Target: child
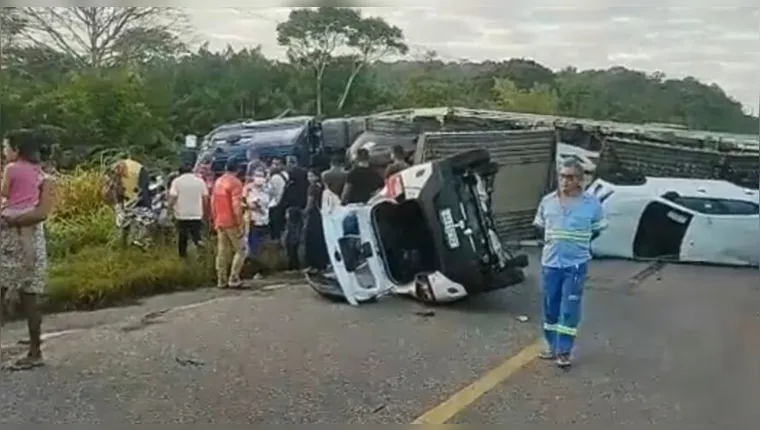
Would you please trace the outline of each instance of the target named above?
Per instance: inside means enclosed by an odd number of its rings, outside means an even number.
[[[10,136],[3,143],[3,154],[8,163],[4,168],[0,196],[4,199],[0,207],[0,216],[18,216],[35,208],[39,202],[40,194],[40,188],[44,175],[40,163],[37,144],[32,134],[25,131]],[[7,232],[16,235],[22,251],[25,264],[30,271],[33,269],[36,260],[35,235],[36,226],[17,227]]]

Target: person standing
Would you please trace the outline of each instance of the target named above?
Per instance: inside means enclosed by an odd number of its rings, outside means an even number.
[[[203,225],[204,211],[208,204],[209,194],[205,181],[191,171],[190,166],[182,165],[179,170],[180,175],[171,182],[169,193],[169,207],[173,209],[174,216],[176,223],[178,238],[178,255],[184,259],[187,255],[188,240],[192,240],[197,249],[202,246],[201,233]]]
[[[31,210],[11,215],[5,215],[0,218],[0,229],[34,228],[33,248],[35,260],[31,272],[27,268],[19,241],[13,241],[15,248],[0,258],[0,304],[4,305],[9,293],[19,293],[22,308],[26,319],[29,335],[28,353],[9,365],[8,370],[29,370],[43,365],[41,331],[42,317],[39,302],[39,296],[44,293],[47,277],[47,255],[44,222],[52,212],[55,205],[55,180],[45,173],[39,186],[39,199],[37,205]],[[22,145],[26,147],[25,152],[32,152],[32,146],[39,148],[38,137],[28,129],[9,134],[9,143],[18,147]],[[0,306],[0,326],[3,320],[2,307]]]
[[[409,165],[405,159],[405,153],[404,148],[400,145],[394,145],[392,149],[391,155],[392,161],[386,168],[384,176],[386,179],[394,174],[399,172],[409,167]]]
[[[588,268],[588,263],[591,258],[590,248],[591,242],[606,226],[601,204],[596,197],[586,192],[582,185],[584,174],[582,166],[575,161],[569,160],[562,164],[558,174],[558,190],[547,195],[541,201],[533,224],[543,232],[544,242],[542,257],[543,310],[544,314],[543,330],[548,349],[539,356],[546,360],[555,360],[559,367],[566,368],[571,365],[571,356],[575,342],[582,313],[582,301]]]
[[[306,206],[309,184],[307,171],[299,165],[295,156],[288,156],[286,159],[286,167],[289,179],[284,194],[283,198],[287,209],[293,207],[304,210]]]
[[[259,171],[264,172],[266,171],[266,164],[263,162],[254,148],[248,148],[246,152],[247,159],[246,174],[247,179],[253,178],[254,174]]]
[[[345,169],[342,157],[335,155],[330,162],[330,168],[322,173],[322,181],[325,187],[337,196],[341,196],[346,182],[347,172]]]
[[[272,239],[279,241],[285,227],[285,214],[286,208],[283,199],[289,179],[288,173],[284,168],[282,160],[278,158],[274,158],[271,163],[270,170],[270,176],[269,181],[271,194],[269,218],[270,222],[270,231]]]
[[[0,215],[5,216],[17,215],[34,209],[38,205],[43,172],[40,165],[39,154],[33,136],[28,139],[12,138],[16,136],[24,136],[19,133],[6,140],[3,145],[3,155],[8,162],[3,171],[0,190],[0,196],[4,200],[0,206]],[[33,244],[36,226],[14,229],[6,229],[3,233],[12,235],[11,240],[15,239],[20,241],[27,268],[31,273],[36,258]]]
[[[359,203],[366,203],[375,192],[384,186],[384,180],[380,174],[370,167],[370,157],[369,153],[366,149],[362,148],[357,151],[355,165],[348,173],[346,177],[346,182],[342,192],[341,198],[342,204]]]
[[[248,245],[248,257],[256,256],[259,252],[261,245],[269,234],[269,212],[270,194],[265,171],[256,170],[253,175],[250,181],[245,187],[245,201],[249,216]]]
[[[235,288],[241,285],[240,275],[245,259],[245,249],[244,236],[245,230],[242,204],[243,192],[243,184],[237,176],[238,166],[237,160],[231,159],[226,164],[224,174],[215,181],[211,198],[211,205],[213,225],[217,235],[217,253],[216,257],[217,285],[220,288],[230,287]]]
[[[305,263],[308,269],[312,272],[320,272],[324,270],[329,263],[329,258],[325,241],[321,215],[322,195],[325,191],[319,175],[315,170],[308,171],[308,179],[310,184],[308,192],[308,199],[305,211],[304,233]]]

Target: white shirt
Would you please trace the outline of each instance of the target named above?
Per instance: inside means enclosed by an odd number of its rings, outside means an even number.
[[[283,170],[282,172],[271,175],[269,182],[271,189],[271,193],[272,197],[270,203],[270,207],[274,207],[278,205],[283,196],[288,179],[288,173]]]
[[[269,193],[268,186],[256,187],[257,186],[247,185],[246,190],[245,198],[248,206],[251,220],[255,226],[267,226],[269,223],[269,210],[271,198]]]
[[[199,177],[192,173],[184,173],[172,181],[169,195],[176,199],[174,205],[174,212],[176,220],[200,220],[203,218],[204,206],[204,198],[208,196],[208,189],[205,182]]]
[[[324,215],[328,215],[332,213],[336,208],[341,206],[341,198],[336,194],[329,189],[330,188],[325,187],[321,197],[321,213]]]

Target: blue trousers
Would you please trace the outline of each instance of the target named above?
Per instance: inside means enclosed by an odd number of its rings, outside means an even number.
[[[570,354],[573,348],[582,313],[582,301],[587,272],[588,264],[582,264],[565,268],[542,267],[543,293],[543,311],[544,315],[543,330],[547,344],[551,352],[555,354]]]

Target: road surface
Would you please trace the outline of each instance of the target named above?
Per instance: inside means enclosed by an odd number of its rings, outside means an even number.
[[[660,267],[621,261],[595,261],[592,268],[576,366],[567,373],[534,359],[540,319],[540,297],[535,273],[521,286],[439,309],[431,316],[416,302],[392,297],[358,307],[326,302],[304,286],[293,285],[240,293],[197,292],[152,299],[142,306],[47,318],[46,331],[60,333],[45,340],[47,366],[30,372],[0,372],[0,423],[269,423],[440,423],[529,425],[534,423],[631,424],[672,423],[754,424],[760,420],[760,295],[757,270],[671,265]],[[21,350],[13,344],[24,334],[18,322],[3,333],[3,359]]]

